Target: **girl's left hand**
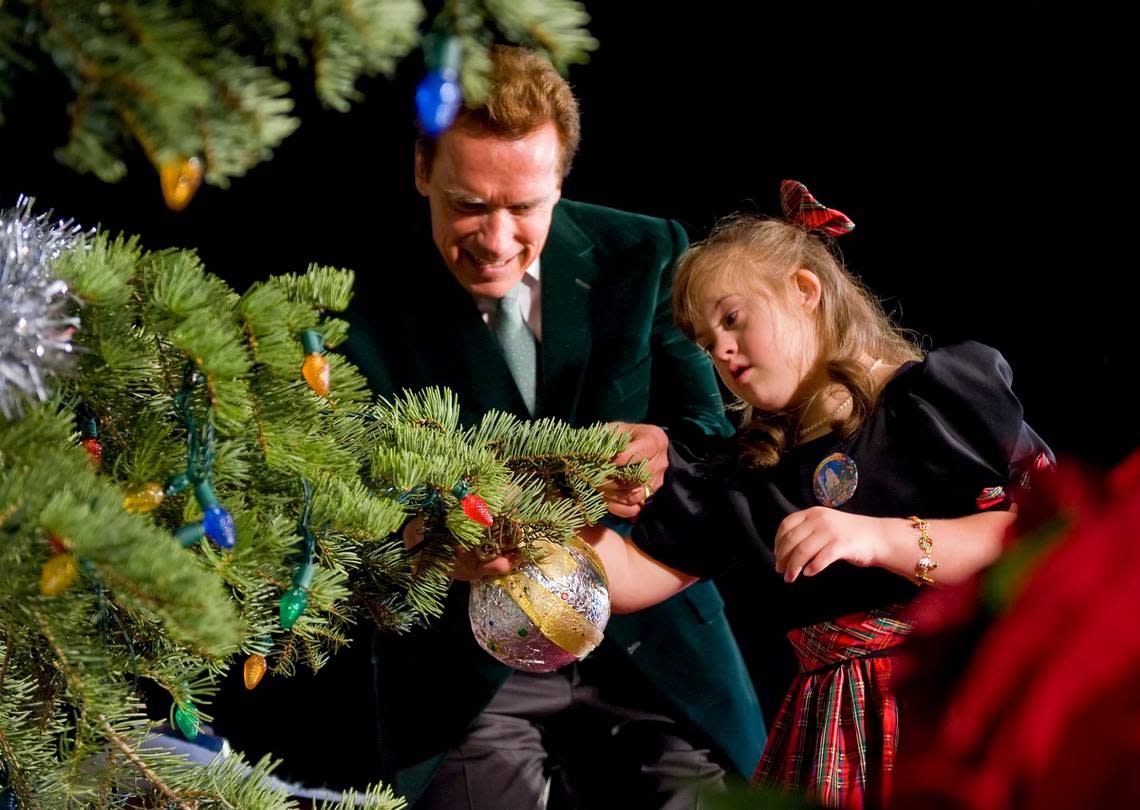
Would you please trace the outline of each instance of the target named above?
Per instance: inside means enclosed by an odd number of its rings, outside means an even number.
[[[780,524],[775,539],[776,570],[789,584],[802,575],[813,576],[837,561],[843,560],[860,567],[875,565],[875,551],[880,542],[879,519],[840,511],[833,508],[816,506],[788,515]]]

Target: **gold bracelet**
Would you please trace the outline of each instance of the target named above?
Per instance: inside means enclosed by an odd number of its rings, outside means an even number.
[[[922,555],[915,565],[915,575],[919,585],[934,585],[934,579],[929,573],[937,568],[938,564],[931,556],[931,552],[934,542],[929,533],[929,522],[916,516],[910,516],[910,520],[914,529],[919,532],[918,546]]]

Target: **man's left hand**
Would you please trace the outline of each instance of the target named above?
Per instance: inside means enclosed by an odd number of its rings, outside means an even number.
[[[474,550],[458,548],[452,575],[453,580],[469,581],[479,578],[506,574],[512,569],[512,559],[502,555],[489,560],[482,560]],[[401,533],[405,548],[410,551],[418,547],[424,538],[424,521],[422,516],[417,516],[407,521]]]
[[[452,574],[453,580],[469,581],[485,577],[505,575],[510,572],[515,561],[510,557],[503,555],[487,560],[480,558],[475,551],[467,549],[458,549]]]
[[[619,466],[646,461],[650,477],[647,483],[630,484],[627,480],[608,479],[603,489],[609,511],[617,517],[632,518],[637,515],[653,492],[662,485],[668,464],[668,437],[661,428],[654,425],[617,422],[611,422],[607,426],[627,432],[631,438],[626,450],[614,457],[613,462]]]

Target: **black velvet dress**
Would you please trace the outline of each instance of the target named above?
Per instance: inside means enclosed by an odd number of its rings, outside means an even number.
[[[987,487],[1002,486],[1010,496],[1043,453],[1051,463],[1051,451],[1023,420],[1022,407],[1010,388],[1011,369],[997,351],[977,343],[966,343],[931,352],[925,361],[904,365],[885,386],[878,404],[861,430],[847,442],[831,433],[793,448],[773,470],[744,470],[738,462],[739,446],[733,438],[696,446],[672,445],[665,484],[639,518],[631,538],[649,554],[670,566],[705,579],[738,562],[757,563],[758,572],[773,572],[761,581],[775,618],[788,630],[840,615],[906,601],[918,591],[915,584],[886,570],[836,563],[813,577],[801,577],[789,585],[774,575],[773,539],[780,523],[787,515],[819,504],[812,490],[815,467],[830,454],[842,453],[855,462],[859,482],[851,498],[836,508],[845,512],[884,517],[956,518],[979,511],[978,498]],[[1009,497],[991,509],[1008,508]],[[952,548],[938,547],[943,555],[953,554]]]
[[[1010,388],[1011,370],[997,350],[972,342],[931,352],[925,361],[904,365],[884,387],[879,402],[858,434],[843,442],[832,433],[795,447],[772,470],[748,470],[739,463],[740,446],[734,439],[692,447],[673,445],[665,484],[638,520],[631,538],[654,558],[692,575],[708,578],[741,560],[755,582],[756,615],[767,617],[788,630],[802,670],[781,708],[757,777],[803,791],[827,806],[859,807],[884,800],[895,749],[896,708],[889,687],[891,651],[909,630],[903,607],[918,593],[915,581],[879,568],[861,568],[842,561],[787,585],[774,571],[773,541],[779,524],[787,515],[820,504],[812,484],[821,461],[837,453],[854,464],[858,479],[853,494],[836,509],[877,517],[956,518],[987,509],[1005,509],[1036,467],[1052,465],[1052,452],[1024,422],[1022,407]],[[934,559],[951,557],[955,550],[935,539]]]

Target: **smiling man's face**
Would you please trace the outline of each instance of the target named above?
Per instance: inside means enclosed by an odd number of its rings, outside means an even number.
[[[551,122],[517,139],[506,138],[449,130],[439,138],[430,169],[417,154],[416,187],[430,202],[433,239],[449,269],[462,286],[474,295],[501,298],[518,283],[531,263],[539,257],[549,232],[553,207],[560,197],[562,176],[560,169],[561,142],[556,127]]]

